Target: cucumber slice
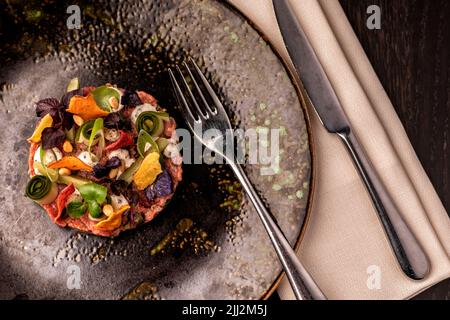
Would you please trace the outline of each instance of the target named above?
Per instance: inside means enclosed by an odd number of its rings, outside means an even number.
[[[58,180],[57,181],[58,183],[68,185],[73,184],[75,188],[77,188],[78,190],[79,187],[88,183],[90,183],[91,182],[80,177],[73,175],[71,176],[59,176]]]
[[[69,92],[80,88],[80,83],[78,78],[77,77],[72,79],[71,79],[67,87],[67,92]]]

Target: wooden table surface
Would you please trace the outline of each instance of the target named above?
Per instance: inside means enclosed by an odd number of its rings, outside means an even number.
[[[450,51],[450,1],[446,0],[339,0],[380,80],[391,99],[418,156],[448,212],[450,212]],[[415,299],[450,299],[450,279],[430,288]],[[381,10],[381,30],[370,30],[366,23],[369,16],[366,9],[372,5],[378,5]]]
[[[446,0],[339,0],[380,80],[392,101],[416,152],[444,205],[447,211],[450,212],[450,51],[450,1]],[[417,299],[450,299],[450,281],[447,280],[421,294]],[[378,5],[381,10],[381,30],[370,30],[366,24],[368,18],[367,9],[371,5]]]

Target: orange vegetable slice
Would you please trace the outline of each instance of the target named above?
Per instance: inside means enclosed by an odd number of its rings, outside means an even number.
[[[78,170],[90,172],[93,171],[92,167],[91,167],[76,157],[70,156],[65,156],[59,160],[52,163],[47,166],[49,168],[54,169],[65,168],[76,171]]]
[[[80,116],[85,121],[98,118],[108,116],[109,112],[102,109],[98,106],[91,92],[87,97],[79,96],[73,96],[70,100],[69,106],[67,110],[70,113]]]
[[[144,159],[141,165],[134,175],[133,180],[138,190],[144,190],[148,186],[154,182],[159,174],[162,173],[161,165],[159,161],[161,155],[157,152],[150,152]]]
[[[116,229],[121,225],[122,221],[122,215],[125,211],[129,209],[130,207],[129,205],[125,205],[119,208],[119,210],[114,212],[104,220],[101,221],[94,225],[94,228],[98,230],[107,231],[112,231]]]

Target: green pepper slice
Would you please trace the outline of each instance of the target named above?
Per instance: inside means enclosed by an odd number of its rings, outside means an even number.
[[[69,203],[66,208],[68,215],[72,218],[77,219],[83,216],[87,209],[86,204],[80,201],[73,201]]]
[[[92,94],[97,105],[102,109],[108,112],[112,112],[113,107],[112,106],[109,99],[114,98],[118,100],[116,101],[120,104],[121,98],[120,92],[116,89],[112,87],[106,86],[105,85],[99,87],[92,91]]]
[[[94,183],[90,183],[80,186],[78,189],[82,197],[87,204],[89,213],[92,218],[100,218],[102,215],[101,205],[106,201],[107,193],[107,188],[101,185]]]

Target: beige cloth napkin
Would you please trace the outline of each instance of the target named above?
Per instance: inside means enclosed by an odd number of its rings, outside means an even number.
[[[432,267],[429,275],[424,281],[412,281],[403,274],[397,263],[364,187],[345,149],[337,137],[326,132],[309,105],[309,112],[312,122],[312,133],[316,150],[316,181],[311,216],[299,252],[299,256],[329,299],[402,299],[409,298],[444,279],[450,277],[450,221],[442,204],[424,171],[390,102],[337,0],[290,0],[300,22],[311,42],[347,114],[360,141],[410,227],[428,255]],[[289,61],[276,21],[271,0],[229,0],[262,30],[284,58]],[[283,299],[294,299],[293,294],[285,278],[277,291]],[[376,277],[379,269],[379,286],[369,278],[369,273]]]

